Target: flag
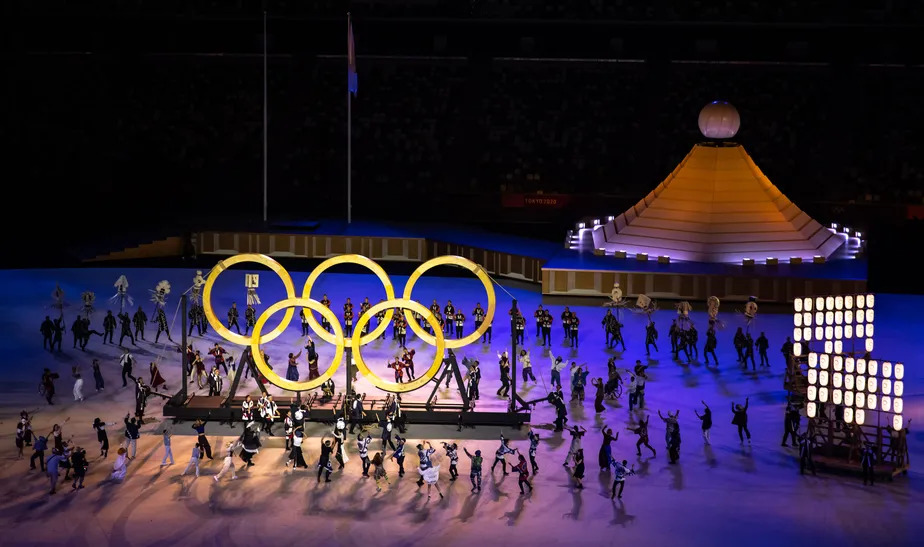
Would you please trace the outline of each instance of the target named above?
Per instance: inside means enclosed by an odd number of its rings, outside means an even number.
[[[358,77],[356,71],[356,64],[354,42],[351,20],[348,25],[348,91],[356,96],[358,88]]]

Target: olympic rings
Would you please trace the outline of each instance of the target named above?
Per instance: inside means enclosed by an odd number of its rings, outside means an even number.
[[[354,264],[366,267],[374,273],[382,283],[385,289],[387,301],[391,301],[395,296],[394,289],[390,279],[383,268],[366,256],[355,254],[337,256],[324,261],[315,268],[306,281],[302,293],[302,298],[311,299],[311,290],[320,275],[328,269],[336,265],[346,263]],[[374,329],[359,340],[359,345],[364,345],[378,338],[387,327],[394,313],[393,308],[388,308],[384,319]],[[338,343],[335,337],[319,325],[313,314],[305,314],[311,329],[322,339],[330,343]],[[347,347],[354,347],[354,338],[345,340]],[[357,326],[356,330],[361,331]]]
[[[291,299],[296,296],[294,284],[287,270],[275,260],[263,254],[246,253],[236,255],[218,262],[208,275],[203,292],[202,303],[205,315],[212,328],[224,339],[240,345],[251,345],[252,340],[256,339],[261,343],[266,343],[278,337],[288,327],[294,314],[294,309],[290,308],[286,310],[284,317],[278,326],[261,338],[247,337],[230,331],[215,314],[211,304],[211,292],[216,279],[224,270],[238,263],[253,262],[264,265],[276,273],[282,281],[285,287],[287,299]]]
[[[474,342],[484,334],[491,325],[495,313],[496,297],[491,280],[481,267],[470,260],[459,256],[447,255],[431,259],[423,263],[411,274],[404,289],[403,298],[409,300],[415,284],[424,273],[439,265],[453,265],[462,267],[472,272],[482,283],[486,291],[487,299],[487,309],[483,323],[476,331],[461,339],[447,340],[444,345],[448,349],[454,349],[468,345]],[[413,320],[406,321],[412,330],[421,340],[433,346],[437,340],[434,336],[426,332]],[[445,321],[453,321],[448,316]]]
[[[334,374],[341,364],[345,347],[342,328],[333,312],[320,302],[310,299],[293,297],[277,302],[264,311],[256,322],[250,344],[254,361],[258,370],[272,383],[277,386],[290,391],[306,391],[318,388]],[[291,310],[296,306],[301,306],[320,313],[328,319],[334,329],[337,342],[335,354],[328,369],[316,379],[297,382],[282,378],[267,365],[260,348],[260,334],[269,317],[283,308]]]
[[[421,304],[415,301],[404,299],[393,299],[373,305],[367,313],[360,317],[355,327],[352,337],[353,347],[357,348],[352,353],[357,367],[372,384],[382,390],[397,393],[409,392],[418,389],[428,383],[438,372],[442,363],[445,350],[445,340],[440,326],[432,312]],[[412,381],[405,383],[388,382],[383,380],[366,365],[361,355],[360,348],[362,344],[359,340],[362,328],[376,312],[388,308],[398,308],[410,310],[421,314],[438,335],[435,339],[436,347],[434,361],[426,372]]]
[[[301,297],[296,297],[292,277],[278,262],[266,255],[247,253],[220,260],[207,277],[202,299],[205,316],[211,325],[222,338],[236,344],[250,346],[256,367],[274,385],[290,391],[307,391],[318,387],[333,376],[342,363],[345,348],[352,348],[357,367],[373,385],[385,391],[400,393],[416,390],[428,383],[437,373],[442,363],[444,351],[472,344],[488,330],[495,315],[496,297],[491,279],[479,265],[466,258],[458,256],[443,256],[430,259],[419,266],[409,278],[401,298],[395,298],[394,287],[384,270],[368,257],[354,254],[337,256],[324,261],[310,274],[304,285]],[[486,290],[487,304],[483,323],[475,332],[462,339],[446,340],[433,313],[423,305],[410,299],[415,284],[424,273],[439,265],[452,265],[464,268],[475,274]],[[212,288],[219,274],[234,264],[252,262],[266,266],[280,276],[286,291],[286,298],[270,306],[259,317],[250,338],[230,332],[217,317],[211,304]],[[371,371],[362,358],[359,348],[378,338],[391,321],[395,308],[409,310],[422,316],[433,329],[435,336],[425,332],[414,318],[406,323],[423,342],[435,346],[435,360],[426,372],[412,381],[402,384],[385,381]],[[278,337],[290,324],[295,307],[303,307],[319,313],[333,326],[334,334],[323,329],[312,313],[307,313],[306,318],[313,331],[323,340],[335,345],[336,351],[330,366],[320,377],[313,380],[294,382],[281,377],[270,368],[263,357],[260,346]],[[357,319],[352,337],[345,340],[340,320],[328,307],[310,297],[311,290],[321,273],[333,266],[344,263],[350,263],[366,267],[378,277],[385,289],[387,300],[375,304]],[[273,330],[263,336],[262,331],[271,316],[282,309],[286,310],[283,319]],[[383,310],[387,313],[372,331],[363,336],[362,331],[375,314]]]

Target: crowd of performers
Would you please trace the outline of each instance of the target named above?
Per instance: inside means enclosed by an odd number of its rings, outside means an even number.
[[[248,394],[240,407],[244,433],[216,451],[223,463],[214,480],[237,477],[236,457],[250,468],[268,436],[278,435],[275,425],[280,423],[285,440],[285,466],[306,470],[310,459],[317,470],[317,481],[332,482],[335,461],[343,471],[353,447],[362,467],[362,476],[374,478],[378,492],[389,483],[389,467],[404,477],[408,438],[400,397],[389,396],[382,415],[370,425],[363,394],[351,393],[344,402],[345,413],[319,441],[316,458],[308,457],[305,424],[309,410],[305,404],[291,406],[282,416],[271,394],[265,393],[256,400]],[[627,395],[631,426],[626,428],[636,436],[636,455],[642,457],[642,447],[658,457],[649,437],[650,414],[645,402],[648,366],[637,360],[632,370],[618,367],[615,355],[607,362],[607,378],[591,378],[588,366],[551,354],[552,312],[540,306],[533,314],[537,338],[547,354],[552,391],[545,400],[555,408],[554,432],[569,433],[571,440],[564,463],[576,488],[582,489],[586,463],[584,447],[587,431],[579,425],[569,425],[568,406],[585,404],[587,383],[595,388],[593,406],[597,415],[608,411],[604,401]],[[122,343],[145,339],[146,316],[140,306],[134,315],[106,313],[102,333],[92,329],[87,317],[78,317],[71,327],[75,348],[85,349],[92,335],[100,335],[103,343],[114,344],[115,326],[120,325],[119,345],[124,349],[118,363],[124,388],[131,381],[135,389],[136,412],[123,417],[124,435],[110,478],[121,481],[135,456],[148,397],[167,387],[155,360],[149,364],[150,382],[134,374],[135,358]],[[30,470],[38,464],[48,474],[53,495],[63,467],[66,481],[74,474],[73,490],[81,489],[90,462],[85,449],[64,438],[61,425],[56,424],[46,436],[33,435],[30,413],[23,412],[15,432],[19,458],[25,458],[24,447],[31,445]],[[543,439],[532,429],[522,447],[515,447],[502,435],[490,471],[517,472],[519,491],[524,495],[533,491],[530,476],[540,472],[537,457]],[[185,349],[190,380],[213,395],[222,394],[224,378],[237,371],[234,357],[217,342],[207,350],[211,363],[191,343]],[[391,334],[400,351],[386,363],[397,383],[415,380],[414,350],[405,348],[409,318],[426,330],[430,327],[417,312],[408,316],[398,308],[391,321]],[[626,479],[636,473],[628,461],[615,455],[619,433],[606,426],[601,429],[598,463],[601,472],[612,473],[611,498],[621,498]],[[799,450],[800,470],[814,473],[812,432],[800,430],[800,407],[792,400],[787,405],[782,446],[789,440]],[[482,491],[483,453],[454,443],[442,443],[450,481],[457,481],[460,453],[467,457],[472,492]],[[699,335],[691,320],[682,317],[674,320],[668,332],[674,359],[698,360]],[[739,327],[733,338],[739,365],[756,370],[755,349],[762,367],[769,367],[768,340],[762,331],[757,339]],[[285,378],[299,381],[298,359],[305,355],[309,380],[320,376],[317,353],[304,308],[300,313],[305,350],[288,354]],[[440,465],[434,465],[436,449],[428,440],[416,444],[418,487],[435,488],[440,496]],[[446,337],[465,337],[467,316],[449,300],[444,307],[434,300],[429,308]],[[672,464],[679,460],[681,441],[680,411],[656,411],[664,426],[665,449]],[[215,459],[206,432],[207,418],[191,425],[197,438],[184,473],[200,474],[200,461]],[[607,349],[627,349],[622,324],[609,308],[601,318]],[[853,434],[852,455],[862,464],[864,483],[873,481],[875,455],[872,445],[863,445],[858,431]],[[749,399],[726,410],[741,445],[751,442],[748,418]],[[60,352],[64,328],[63,318],[46,318],[40,327],[44,348]],[[481,365],[476,359],[463,358],[465,388],[470,401],[480,400]],[[578,349],[580,318],[566,306],[560,316],[565,345]],[[508,399],[512,377],[510,357],[506,350],[497,354],[501,382],[496,397]],[[101,450],[96,462],[109,458],[108,428],[119,424],[96,419],[92,424]],[[718,365],[716,324],[710,321],[702,351],[704,360]],[[704,444],[710,444],[714,412],[704,401],[702,412],[695,412]],[[529,349],[519,349],[517,360],[524,382],[537,382]],[[200,305],[190,309],[190,333],[207,334],[208,325]],[[40,389],[50,405],[54,403],[56,373],[45,368]],[[519,343],[525,345],[526,319],[518,309],[509,312]],[[267,382],[256,368],[247,348],[241,358],[244,376]],[[646,353],[658,350],[656,325],[649,319],[645,328]],[[348,298],[343,306],[344,335],[353,335],[354,306]],[[169,428],[160,433],[164,454],[162,465],[174,464]],[[155,344],[163,331],[172,342],[163,308],[157,308]],[[835,405],[822,405],[819,415],[847,427]],[[75,402],[84,401],[82,370],[73,366]],[[244,335],[250,332],[256,322],[256,310],[249,303],[244,312]],[[106,389],[98,358],[93,360],[92,372],[97,392]],[[487,312],[478,303],[470,315],[475,329],[482,327]],[[240,331],[238,308],[234,303],[227,313],[228,328]],[[323,399],[333,399],[335,387],[331,379],[322,386]],[[451,349],[444,361],[446,373],[459,365]],[[359,317],[372,307],[367,297],[359,306]],[[382,429],[376,441],[365,427],[369,425]],[[482,336],[482,343],[491,343],[490,325]],[[786,355],[792,352],[789,338],[780,350]],[[379,325],[385,320],[385,310],[375,314]],[[321,316],[321,326],[331,332],[331,325]],[[564,386],[569,387],[569,403],[565,402]],[[332,305],[325,294],[321,304]],[[366,322],[364,334],[374,327]]]

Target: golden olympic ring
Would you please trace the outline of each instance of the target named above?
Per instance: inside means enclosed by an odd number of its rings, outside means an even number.
[[[479,265],[463,257],[450,255],[433,258],[420,265],[410,276],[403,292],[403,298],[396,299],[393,285],[384,270],[368,257],[354,254],[337,256],[324,261],[310,274],[304,285],[302,297],[296,297],[293,281],[287,270],[272,258],[261,254],[245,253],[221,260],[208,275],[203,293],[203,307],[206,318],[215,331],[224,339],[237,344],[251,347],[256,368],[274,385],[290,391],[304,391],[317,388],[332,376],[340,366],[345,348],[353,347],[357,368],[377,387],[383,390],[398,393],[416,390],[430,381],[441,367],[444,351],[472,344],[488,330],[495,315],[496,298],[491,279]],[[410,299],[415,284],[424,273],[439,265],[459,266],[473,272],[486,289],[487,303],[484,321],[478,329],[465,338],[446,341],[434,314],[421,304]],[[211,304],[212,288],[219,274],[234,264],[252,262],[266,266],[279,276],[285,287],[286,299],[272,305],[261,314],[250,337],[232,333],[217,317]],[[425,374],[408,383],[401,384],[384,381],[371,371],[360,355],[359,348],[379,337],[391,321],[395,308],[410,310],[421,315],[433,329],[436,335],[425,332],[413,317],[406,323],[423,342],[437,347],[434,361]],[[333,335],[322,328],[311,312],[305,316],[313,331],[323,340],[336,345],[336,352],[330,367],[317,379],[301,382],[294,382],[284,379],[270,369],[262,355],[260,345],[276,338],[287,328],[298,305],[319,313],[335,328]],[[340,321],[328,307],[310,297],[311,289],[321,273],[335,265],[345,263],[355,264],[368,268],[379,278],[385,289],[387,300],[375,304],[364,314],[358,315],[351,339],[345,339]],[[269,317],[282,309],[286,310],[283,319],[273,330],[263,336],[262,331]],[[386,310],[385,320],[379,322],[374,330],[362,336],[362,329],[377,312]]]
[[[279,387],[291,391],[305,391],[316,389],[333,376],[341,364],[345,347],[342,328],[333,312],[320,302],[310,299],[293,297],[277,302],[265,310],[256,321],[250,343],[253,359],[257,368],[270,382]],[[260,346],[260,334],[267,320],[275,313],[284,308],[291,312],[295,306],[301,306],[320,313],[330,322],[335,332],[335,339],[336,351],[331,363],[327,370],[316,379],[296,382],[281,377],[269,367],[264,358]]]
[[[464,338],[445,341],[445,348],[454,349],[468,345],[474,342],[484,334],[491,325],[495,313],[496,297],[491,280],[481,267],[470,260],[459,256],[447,255],[434,258],[425,262],[414,271],[409,278],[403,292],[403,299],[409,300],[415,284],[424,273],[437,266],[444,265],[452,265],[464,268],[472,272],[482,283],[487,293],[487,306],[485,318],[481,326],[474,332]],[[433,346],[438,339],[423,330],[412,317],[407,323],[411,329],[420,339]],[[452,318],[446,318],[447,321],[452,321]]]
[[[394,299],[375,304],[356,323],[352,337],[352,344],[355,349],[352,353],[358,369],[370,383],[382,390],[397,393],[401,393],[413,391],[427,384],[438,372],[442,363],[445,350],[445,340],[440,325],[430,310],[418,302],[406,299]],[[362,344],[360,340],[362,328],[376,312],[389,308],[396,308],[407,309],[421,314],[437,334],[435,341],[436,348],[434,361],[426,372],[412,381],[405,383],[390,382],[383,380],[368,367],[362,357],[360,350]]]
[[[394,289],[390,279],[382,267],[364,255],[353,254],[342,255],[325,260],[314,269],[306,281],[302,293],[302,298],[311,299],[311,290],[314,284],[322,273],[333,266],[346,263],[359,265],[367,268],[375,274],[383,284],[386,294],[386,300],[391,301],[395,296]],[[378,338],[387,327],[394,313],[393,308],[388,308],[384,320],[380,321],[374,330],[368,333],[359,340],[359,345],[364,345]],[[312,329],[321,339],[331,343],[338,343],[336,337],[327,331],[318,323],[313,314],[306,314],[307,320]],[[345,341],[347,347],[355,347],[354,337]],[[353,328],[361,333],[361,329],[354,327]]]
[[[246,253],[236,255],[220,261],[210,272],[206,280],[202,298],[204,313],[210,325],[224,339],[240,345],[251,345],[252,340],[256,339],[260,343],[266,343],[278,337],[288,327],[294,314],[294,308],[287,309],[283,318],[279,325],[261,338],[252,338],[231,332],[215,314],[211,304],[211,292],[216,279],[224,270],[238,263],[253,262],[266,266],[279,276],[285,287],[287,299],[291,299],[296,296],[294,284],[287,270],[275,260],[264,254]]]

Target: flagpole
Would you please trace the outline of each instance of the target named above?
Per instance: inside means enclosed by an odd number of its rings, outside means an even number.
[[[349,73],[348,75],[347,98],[347,169],[347,223],[350,224],[352,215],[351,214],[352,203],[351,198],[351,92],[349,84]],[[350,14],[348,11],[348,41],[350,30]],[[349,48],[350,46],[348,42],[348,50],[347,54],[349,59]]]
[[[267,156],[268,140],[268,86],[267,81],[268,77],[267,62],[267,13],[264,9],[263,18],[263,120],[263,222],[267,223],[268,201],[268,160]]]

